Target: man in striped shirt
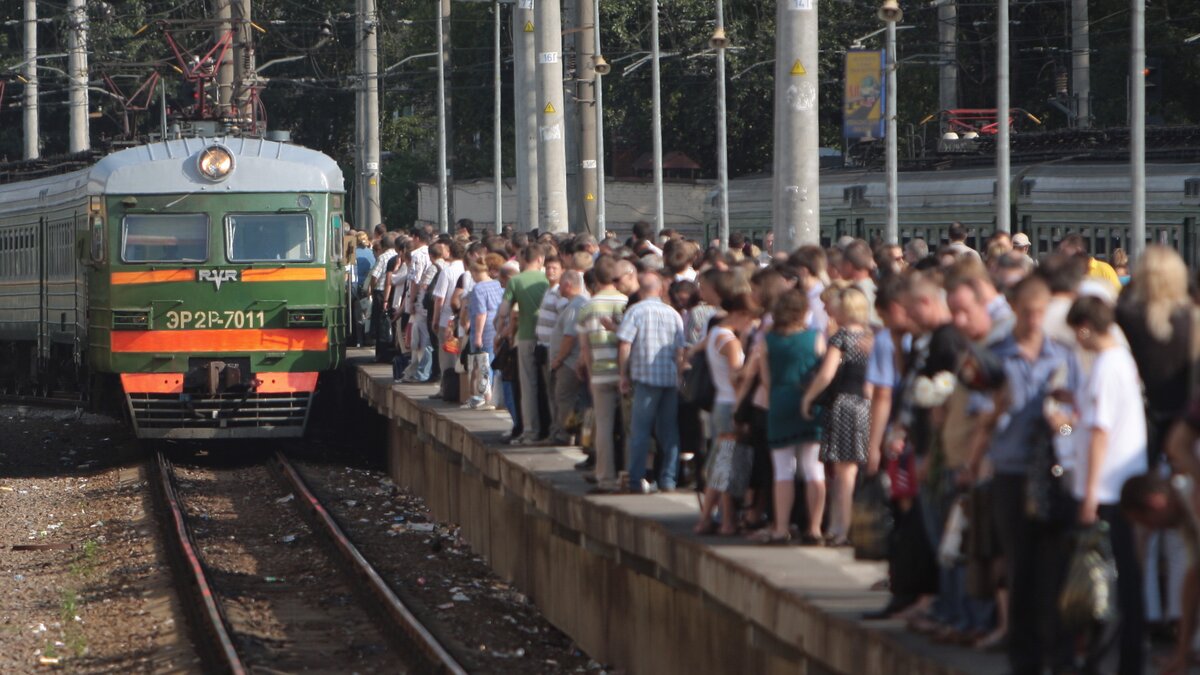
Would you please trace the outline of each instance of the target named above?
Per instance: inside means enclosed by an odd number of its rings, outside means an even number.
[[[553,439],[564,435],[555,422],[559,419],[549,365],[550,357],[549,349],[553,337],[555,324],[559,313],[569,301],[563,298],[560,292],[559,282],[563,272],[563,264],[559,257],[552,255],[546,258],[543,269],[550,287],[544,295],[538,311],[535,333],[537,346],[535,353],[540,377],[539,395],[544,395],[550,422],[542,425],[549,427],[549,437]]]
[[[597,291],[579,313],[576,330],[581,343],[581,380],[585,371],[590,377],[595,427],[596,478],[597,486],[593,492],[612,493],[617,491],[615,460],[615,417],[620,401],[618,359],[618,341],[616,331],[629,299],[615,288],[618,272],[617,260],[610,256],[604,255],[597,259],[593,271]]]

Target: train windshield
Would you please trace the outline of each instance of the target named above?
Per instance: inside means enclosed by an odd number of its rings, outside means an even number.
[[[207,214],[130,214],[122,219],[122,261],[129,263],[154,262],[205,262],[208,257],[209,220]]]
[[[263,261],[308,262],[314,260],[311,218],[306,213],[271,213],[267,214],[231,214],[226,217],[227,254],[230,262],[258,262]]]

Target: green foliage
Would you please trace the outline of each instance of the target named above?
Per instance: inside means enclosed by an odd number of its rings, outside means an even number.
[[[254,5],[256,57],[260,66],[282,57],[304,57],[265,68],[263,98],[271,128],[291,130],[295,141],[323,151],[339,160],[353,190],[355,47],[361,35],[348,4],[340,0],[262,0]],[[380,4],[379,47],[383,84],[381,99],[384,215],[394,227],[411,223],[416,214],[416,182],[435,180],[436,76],[433,58],[401,59],[435,50],[435,3],[425,0],[396,0]],[[715,21],[713,0],[660,0],[661,51],[679,54],[662,60],[664,148],[683,152],[702,164],[704,174],[715,175],[715,57],[705,52]],[[773,137],[775,18],[778,0],[726,1],[728,126],[731,175],[770,171]],[[486,3],[455,2],[449,31],[452,39],[450,159],[457,180],[492,175],[492,7]],[[125,0],[90,3],[93,87],[105,89],[101,74],[110,75],[128,95],[155,69],[170,83],[170,101],[178,98],[179,75],[171,68],[174,59],[155,21],[203,18],[210,3]],[[644,0],[601,0],[602,51],[615,69],[604,79],[609,167],[615,154],[634,158],[650,149],[650,64],[622,74],[650,48],[649,3]],[[1070,72],[1069,2],[1012,3],[1012,101],[1043,119],[1050,129],[1069,123],[1051,102],[1060,73]],[[1183,38],[1200,30],[1200,4],[1181,0],[1152,3],[1147,14],[1148,55],[1163,59],[1164,97],[1150,113],[1173,125],[1197,122],[1193,102],[1200,93],[1200,47],[1184,44]],[[842,54],[854,39],[879,29],[876,0],[820,0],[820,117],[822,145],[841,147]],[[915,28],[899,33],[900,133],[921,132],[918,122],[937,109],[937,10],[914,0],[906,0],[904,24]],[[1098,127],[1125,123],[1129,36],[1128,0],[1091,0],[1094,113]],[[994,107],[995,4],[959,3],[959,99],[961,107]],[[59,72],[41,71],[43,144],[45,154],[66,151],[65,80]],[[19,158],[21,140],[20,83],[10,77],[0,117],[0,157]],[[127,117],[111,95],[92,93],[93,137],[99,144],[122,137]],[[502,130],[505,174],[512,174],[512,64],[504,61]],[[22,61],[20,23],[0,27],[0,71]],[[66,27],[61,15],[39,29],[42,54],[65,52]],[[203,52],[211,40],[206,29],[177,33],[184,48]],[[134,134],[157,128],[157,109],[128,115]],[[510,5],[502,9],[504,57],[512,56]],[[0,16],[20,17],[21,0],[0,0]],[[323,40],[318,31],[326,20],[332,25],[332,39]],[[60,10],[56,4],[39,4],[45,16]],[[45,66],[62,67],[64,62],[49,60]],[[881,47],[881,35],[866,44]]]

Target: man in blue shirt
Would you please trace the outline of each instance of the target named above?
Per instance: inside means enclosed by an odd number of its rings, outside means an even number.
[[[1008,654],[1012,673],[1040,673],[1047,658],[1054,669],[1069,665],[1071,642],[1058,630],[1056,602],[1064,579],[1069,552],[1068,532],[1063,525],[1036,520],[1027,513],[1028,472],[1037,433],[1045,433],[1049,424],[1045,410],[1048,396],[1076,390],[1079,369],[1072,350],[1046,336],[1041,328],[1051,296],[1049,285],[1036,273],[1013,286],[1015,322],[1012,333],[991,347],[991,353],[1002,362],[1006,381],[993,398],[993,409],[981,415],[983,425],[991,431],[988,443],[974,448],[966,471],[977,476],[984,450],[993,467],[993,514],[1005,560],[1010,600]],[[1063,424],[1058,433],[1069,434],[1072,428]]]
[[[365,346],[367,329],[370,319],[370,313],[372,301],[370,284],[366,283],[376,260],[370,246],[370,241],[365,232],[359,232],[357,238],[356,256],[354,266],[354,305],[356,310],[354,314],[354,338],[355,346],[360,347]]]

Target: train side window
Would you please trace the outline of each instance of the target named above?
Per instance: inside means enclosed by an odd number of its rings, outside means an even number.
[[[90,239],[91,257],[94,262],[102,262],[105,258],[104,254],[105,250],[104,234],[105,230],[103,217],[97,215],[90,217]]]
[[[341,233],[343,221],[342,214],[336,213],[331,215],[330,259],[333,263],[341,260],[343,253],[342,237]]]

